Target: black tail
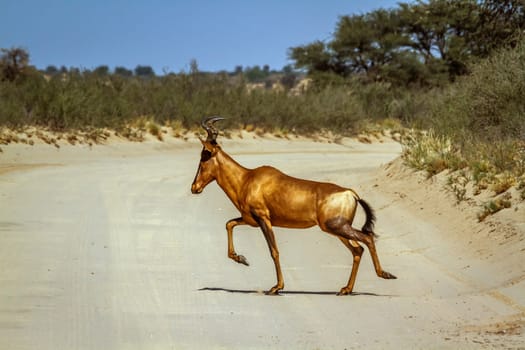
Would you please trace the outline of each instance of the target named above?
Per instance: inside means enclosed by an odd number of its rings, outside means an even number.
[[[362,228],[363,233],[371,235],[375,237],[377,236],[373,231],[376,219],[376,217],[374,211],[365,200],[361,199],[358,199],[359,204],[362,206],[366,214],[366,219],[365,223]]]

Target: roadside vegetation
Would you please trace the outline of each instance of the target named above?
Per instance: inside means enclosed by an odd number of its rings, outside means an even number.
[[[477,196],[484,192],[490,192],[494,198],[488,199],[482,204],[483,208],[478,217],[480,221],[501,209],[510,207],[512,196],[508,189],[516,188],[515,201],[525,201],[525,102],[525,41],[521,40],[512,48],[498,50],[493,56],[472,66],[471,73],[441,91],[432,99],[427,116],[417,119],[421,129],[429,131],[414,133],[406,138],[403,156],[407,164],[414,168],[426,171],[429,177],[445,171],[449,171],[449,187],[456,196],[458,202]]]
[[[29,52],[21,48],[2,49],[0,60],[0,131],[0,143],[19,142],[31,143],[31,137],[17,137],[20,129],[56,145],[58,136],[70,142],[104,142],[110,129],[131,140],[141,141],[147,133],[162,141],[168,126],[175,137],[184,137],[196,127],[203,116],[214,115],[228,116],[223,126],[232,129],[242,128],[284,136],[291,133],[310,134],[324,130],[340,135],[377,134],[388,128],[399,136],[404,145],[403,159],[413,168],[426,171],[429,177],[448,171],[450,189],[460,202],[491,190],[496,197],[486,202],[480,220],[508,204],[500,196],[508,197],[510,188],[516,188],[520,202],[525,199],[525,40],[525,8],[522,0],[429,0],[398,4],[396,8],[376,10],[365,14],[340,16],[330,39],[290,48],[289,57],[295,64],[273,71],[269,66],[237,67],[231,72],[201,72],[195,59],[187,72],[156,74],[151,67],[139,65],[135,69],[101,66],[91,70],[50,66],[43,71],[31,66]],[[37,132],[34,127],[60,134],[54,138]]]

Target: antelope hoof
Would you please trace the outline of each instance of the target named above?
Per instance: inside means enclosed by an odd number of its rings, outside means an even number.
[[[249,264],[246,258],[242,255],[238,255],[236,259],[235,260],[239,263],[244,265],[249,266]]]
[[[238,263],[243,264],[247,266],[249,266],[249,264],[246,258],[242,255],[238,255],[234,253],[233,254],[229,254],[229,257],[233,260]]]
[[[337,294],[337,296],[341,296],[348,295],[352,293],[352,290],[346,287],[343,287]]]
[[[270,289],[270,290],[266,292],[266,295],[279,295],[279,291],[283,288],[281,287],[275,286]]]
[[[380,277],[381,277],[385,279],[397,279],[397,277],[388,272],[384,271],[383,271]]]

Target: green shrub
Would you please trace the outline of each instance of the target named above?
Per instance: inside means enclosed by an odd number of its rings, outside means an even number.
[[[442,94],[434,104],[430,118],[437,130],[452,137],[459,142],[470,139],[489,142],[495,141],[516,140],[525,136],[525,123],[524,119],[525,111],[525,51],[525,39],[514,49],[502,50],[489,59],[480,62],[473,66],[471,74],[462,78]]]
[[[480,191],[496,181],[496,174],[508,173],[516,178],[525,173],[525,103],[525,40],[522,40],[515,49],[502,50],[490,58],[471,67],[471,74],[462,78],[456,83],[443,90],[436,90],[420,94],[427,97],[428,102],[423,109],[429,111],[428,115],[413,113],[413,124],[430,129],[434,132],[408,142],[404,154],[407,163],[418,169],[427,170],[431,175],[447,168],[460,168],[468,166],[475,184]],[[512,183],[499,181],[497,185],[493,186],[496,192],[504,191]]]

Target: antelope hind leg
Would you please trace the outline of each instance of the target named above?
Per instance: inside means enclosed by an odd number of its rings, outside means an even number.
[[[359,230],[355,229],[348,224],[343,226],[344,233],[347,235],[348,239],[358,241],[364,243],[367,247],[370,253],[377,276],[386,279],[396,279],[397,277],[390,273],[382,269],[377,253],[375,246],[374,238],[373,234],[366,234]]]
[[[390,273],[382,269],[379,260],[375,246],[374,237],[370,235],[364,235],[368,238],[362,243],[365,243],[367,246],[369,250],[377,276],[381,278],[388,279],[397,279],[397,277]]]
[[[341,241],[352,253],[353,257],[353,261],[351,273],[348,281],[347,285],[342,288],[337,294],[338,296],[345,295],[352,293],[356,278],[357,273],[359,266],[362,254],[364,250],[357,242],[352,240],[348,240],[342,237],[338,237]]]
[[[366,234],[359,230],[353,228],[349,222],[345,220],[341,220],[340,217],[327,221],[325,231],[336,235],[343,239],[362,242],[366,245],[370,253],[377,276],[386,279],[396,279],[397,277],[390,273],[382,269],[376,250],[373,234]],[[348,290],[348,286],[341,290],[341,294]]]

